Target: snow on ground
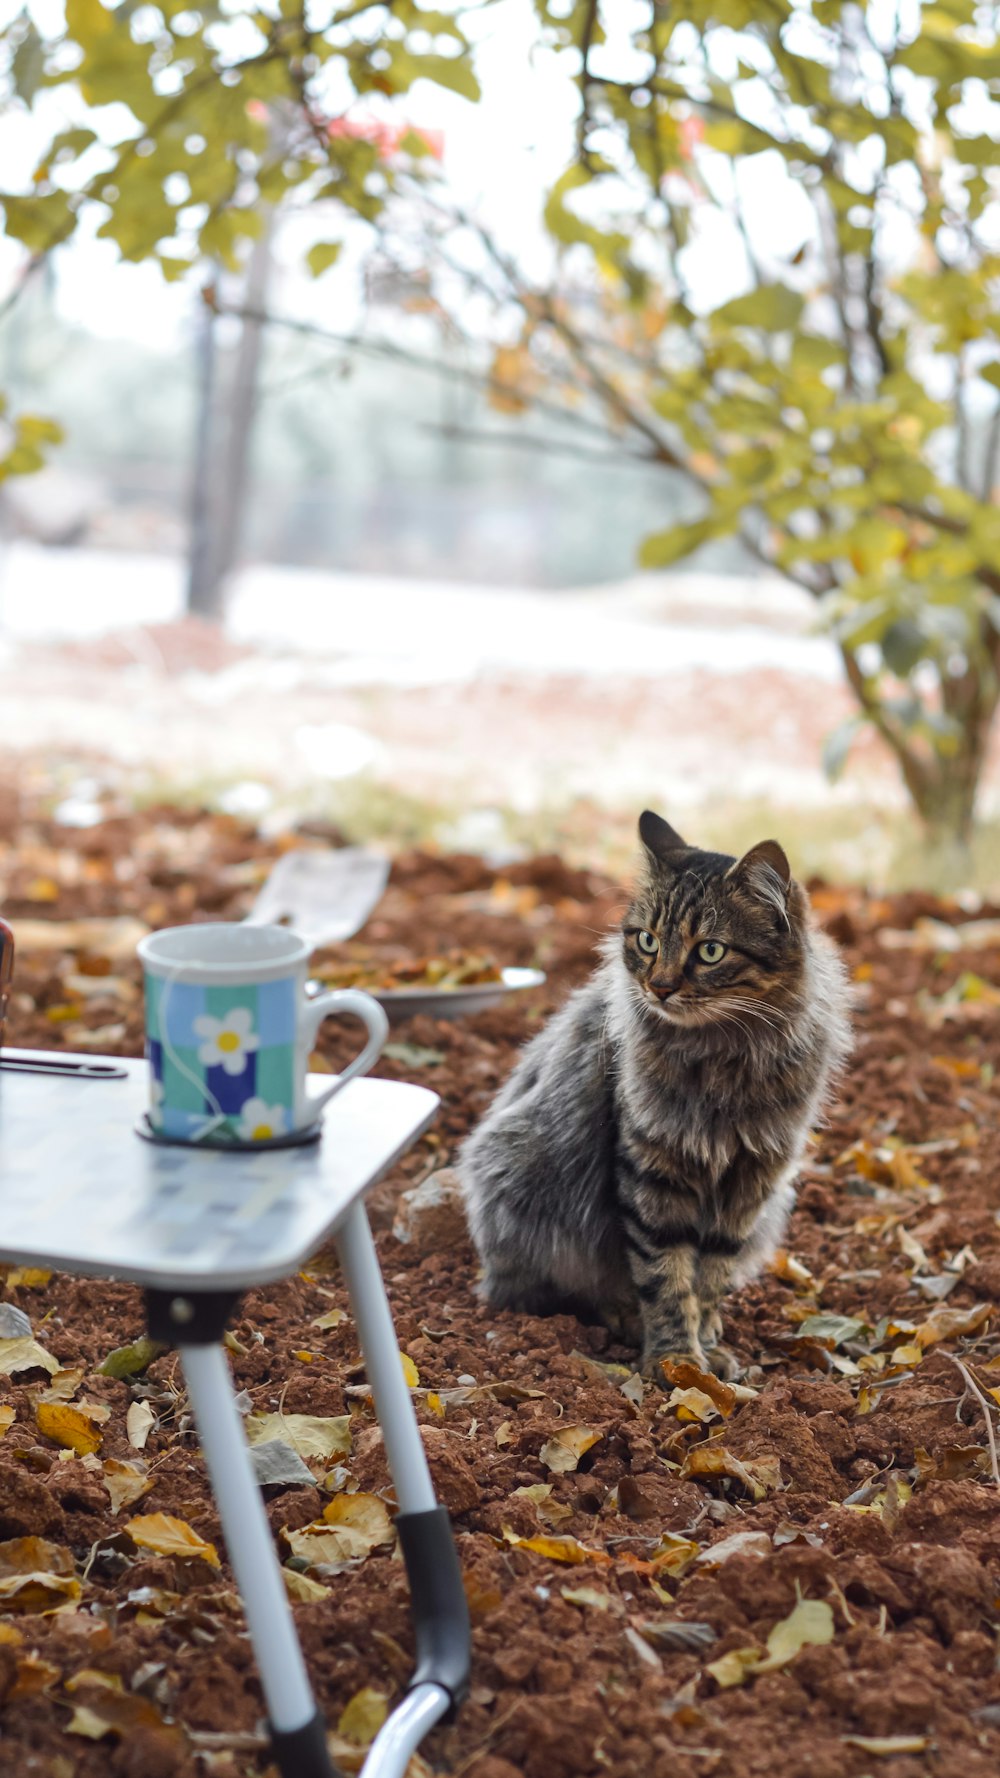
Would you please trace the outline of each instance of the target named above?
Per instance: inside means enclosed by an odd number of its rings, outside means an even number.
[[[6,748],[63,758],[104,757],[139,773],[191,784],[253,780],[306,794],[359,774],[398,793],[466,809],[500,806],[527,813],[584,798],[609,809],[656,797],[665,807],[687,810],[710,798],[760,800],[806,809],[860,801],[900,806],[894,773],[875,749],[862,747],[849,778],[832,790],[819,765],[824,736],[850,711],[835,648],[815,631],[807,598],[781,583],[685,574],[643,577],[619,587],[560,592],[486,588],[253,565],[234,578],[226,635],[183,620],[183,564],[177,559],[83,550],[53,550],[20,541],[0,551],[0,736]]]

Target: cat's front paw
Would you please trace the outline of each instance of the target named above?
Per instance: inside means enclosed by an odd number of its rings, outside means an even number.
[[[745,1367],[743,1363],[732,1350],[721,1343],[717,1343],[706,1353],[703,1367],[722,1380],[733,1381],[742,1375]]]

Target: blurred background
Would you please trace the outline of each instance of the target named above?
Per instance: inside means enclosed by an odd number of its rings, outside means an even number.
[[[627,857],[639,808],[658,806],[693,840],[734,849],[775,831],[806,874],[987,890],[1000,879],[995,712],[1000,684],[998,223],[999,53],[994,7],[813,1],[757,16],[739,0],[700,4],[677,22],[649,0],[475,0],[470,6],[150,3],[38,0],[0,12],[6,102],[0,120],[0,428],[0,731],[4,770],[84,827],[117,803],[188,800],[259,820],[273,834],[307,819],[354,837],[472,850],[503,859],[533,847],[617,867]]]

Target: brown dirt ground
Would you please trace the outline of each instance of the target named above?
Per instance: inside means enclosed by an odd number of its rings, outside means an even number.
[[[913,895],[882,901],[819,887],[818,916],[845,946],[857,986],[857,1048],[839,1101],[804,1170],[787,1264],[730,1301],[727,1332],[756,1394],[707,1424],[680,1420],[665,1391],[621,1392],[634,1356],[597,1327],[490,1312],[475,1299],[475,1259],[466,1241],[426,1251],[391,1235],[398,1192],[447,1162],[509,1068],[518,1044],[590,969],[594,943],[622,901],[618,884],[544,857],[497,874],[475,857],[404,855],[362,940],[388,956],[486,944],[502,962],[541,962],[550,980],[525,1002],[454,1024],[415,1018],[392,1037],[440,1054],[438,1062],[383,1061],[379,1074],[422,1079],[443,1096],[437,1124],[371,1197],[371,1213],[401,1343],[421,1373],[416,1402],[439,1491],[451,1509],[475,1627],[473,1689],[456,1722],[428,1738],[423,1768],[464,1778],[693,1778],[709,1772],[775,1778],[986,1778],[1000,1761],[1000,1498],[989,1468],[986,1415],[997,1410],[968,1391],[957,1357],[985,1390],[1000,1386],[1000,1185],[993,1072],[1000,1061],[1000,946],[979,954],[885,950],[880,931],[966,917],[956,906]],[[238,1778],[266,1770],[258,1681],[228,1568],[140,1551],[113,1515],[101,1475],[39,1432],[30,1374],[0,1392],[17,1415],[0,1445],[0,1568],[18,1537],[43,1536],[66,1551],[83,1589],[75,1610],[0,1616],[0,1764],[51,1778]],[[152,923],[240,915],[275,851],[237,820],[156,810],[69,834],[10,791],[0,798],[0,867],[4,913],[13,920],[130,914]],[[124,1418],[133,1399],[149,1399],[159,1418],[145,1450],[155,1486],[134,1511],[174,1513],[221,1547],[220,1530],[171,1354],[133,1385],[92,1374],[108,1351],[142,1331],[136,1290],[57,1275],[4,1286],[64,1366],[87,1365],[79,1393],[109,1406],[100,1458],[132,1458]],[[328,1252],[297,1278],[247,1296],[235,1325],[234,1377],[259,1410],[354,1415],[350,1474],[363,1489],[389,1492],[350,1319],[318,1332],[312,1319],[347,1300]],[[326,1580],[326,1597],[294,1608],[320,1700],[331,1724],[362,1685],[398,1698],[412,1651],[403,1567],[384,1550]],[[141,1008],[134,962],[113,963],[86,952],[22,952],[8,1040],[140,1053]],[[832,1606],[834,1639],[729,1688],[707,1670],[724,1654],[764,1643],[801,1596]],[[315,1519],[327,1495],[306,1487],[268,1490],[275,1535]],[[559,1428],[580,1423],[601,1434],[572,1473],[552,1473],[540,1453]],[[957,1279],[943,1303],[978,1325],[932,1343],[925,1326],[950,1260]],[[760,1532],[755,1549],[713,1565],[677,1549],[680,1535],[704,1551],[739,1532]],[[839,1344],[799,1326],[817,1311],[866,1323]],[[586,1552],[575,1567],[515,1541],[556,1532]],[[696,1451],[724,1448],[743,1464],[734,1474],[692,1474]],[[115,1719],[103,1740],[88,1739],[81,1704]],[[676,1646],[686,1624],[708,1626],[698,1647]],[[322,1053],[334,1065],[350,1039],[331,1034]],[[515,1491],[542,1483],[553,1490],[541,1503]],[[472,1380],[474,1397],[433,1401]],[[126,1687],[112,1708],[107,1674]]]

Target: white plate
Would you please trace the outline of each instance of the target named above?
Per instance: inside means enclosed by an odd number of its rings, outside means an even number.
[[[530,968],[507,967],[502,972],[502,980],[444,989],[409,987],[376,991],[364,989],[383,1006],[391,1023],[398,1023],[407,1018],[422,1015],[440,1019],[455,1018],[472,1015],[499,1003],[511,993],[541,986],[546,980],[545,972]],[[310,990],[321,988],[326,984],[310,983]]]

